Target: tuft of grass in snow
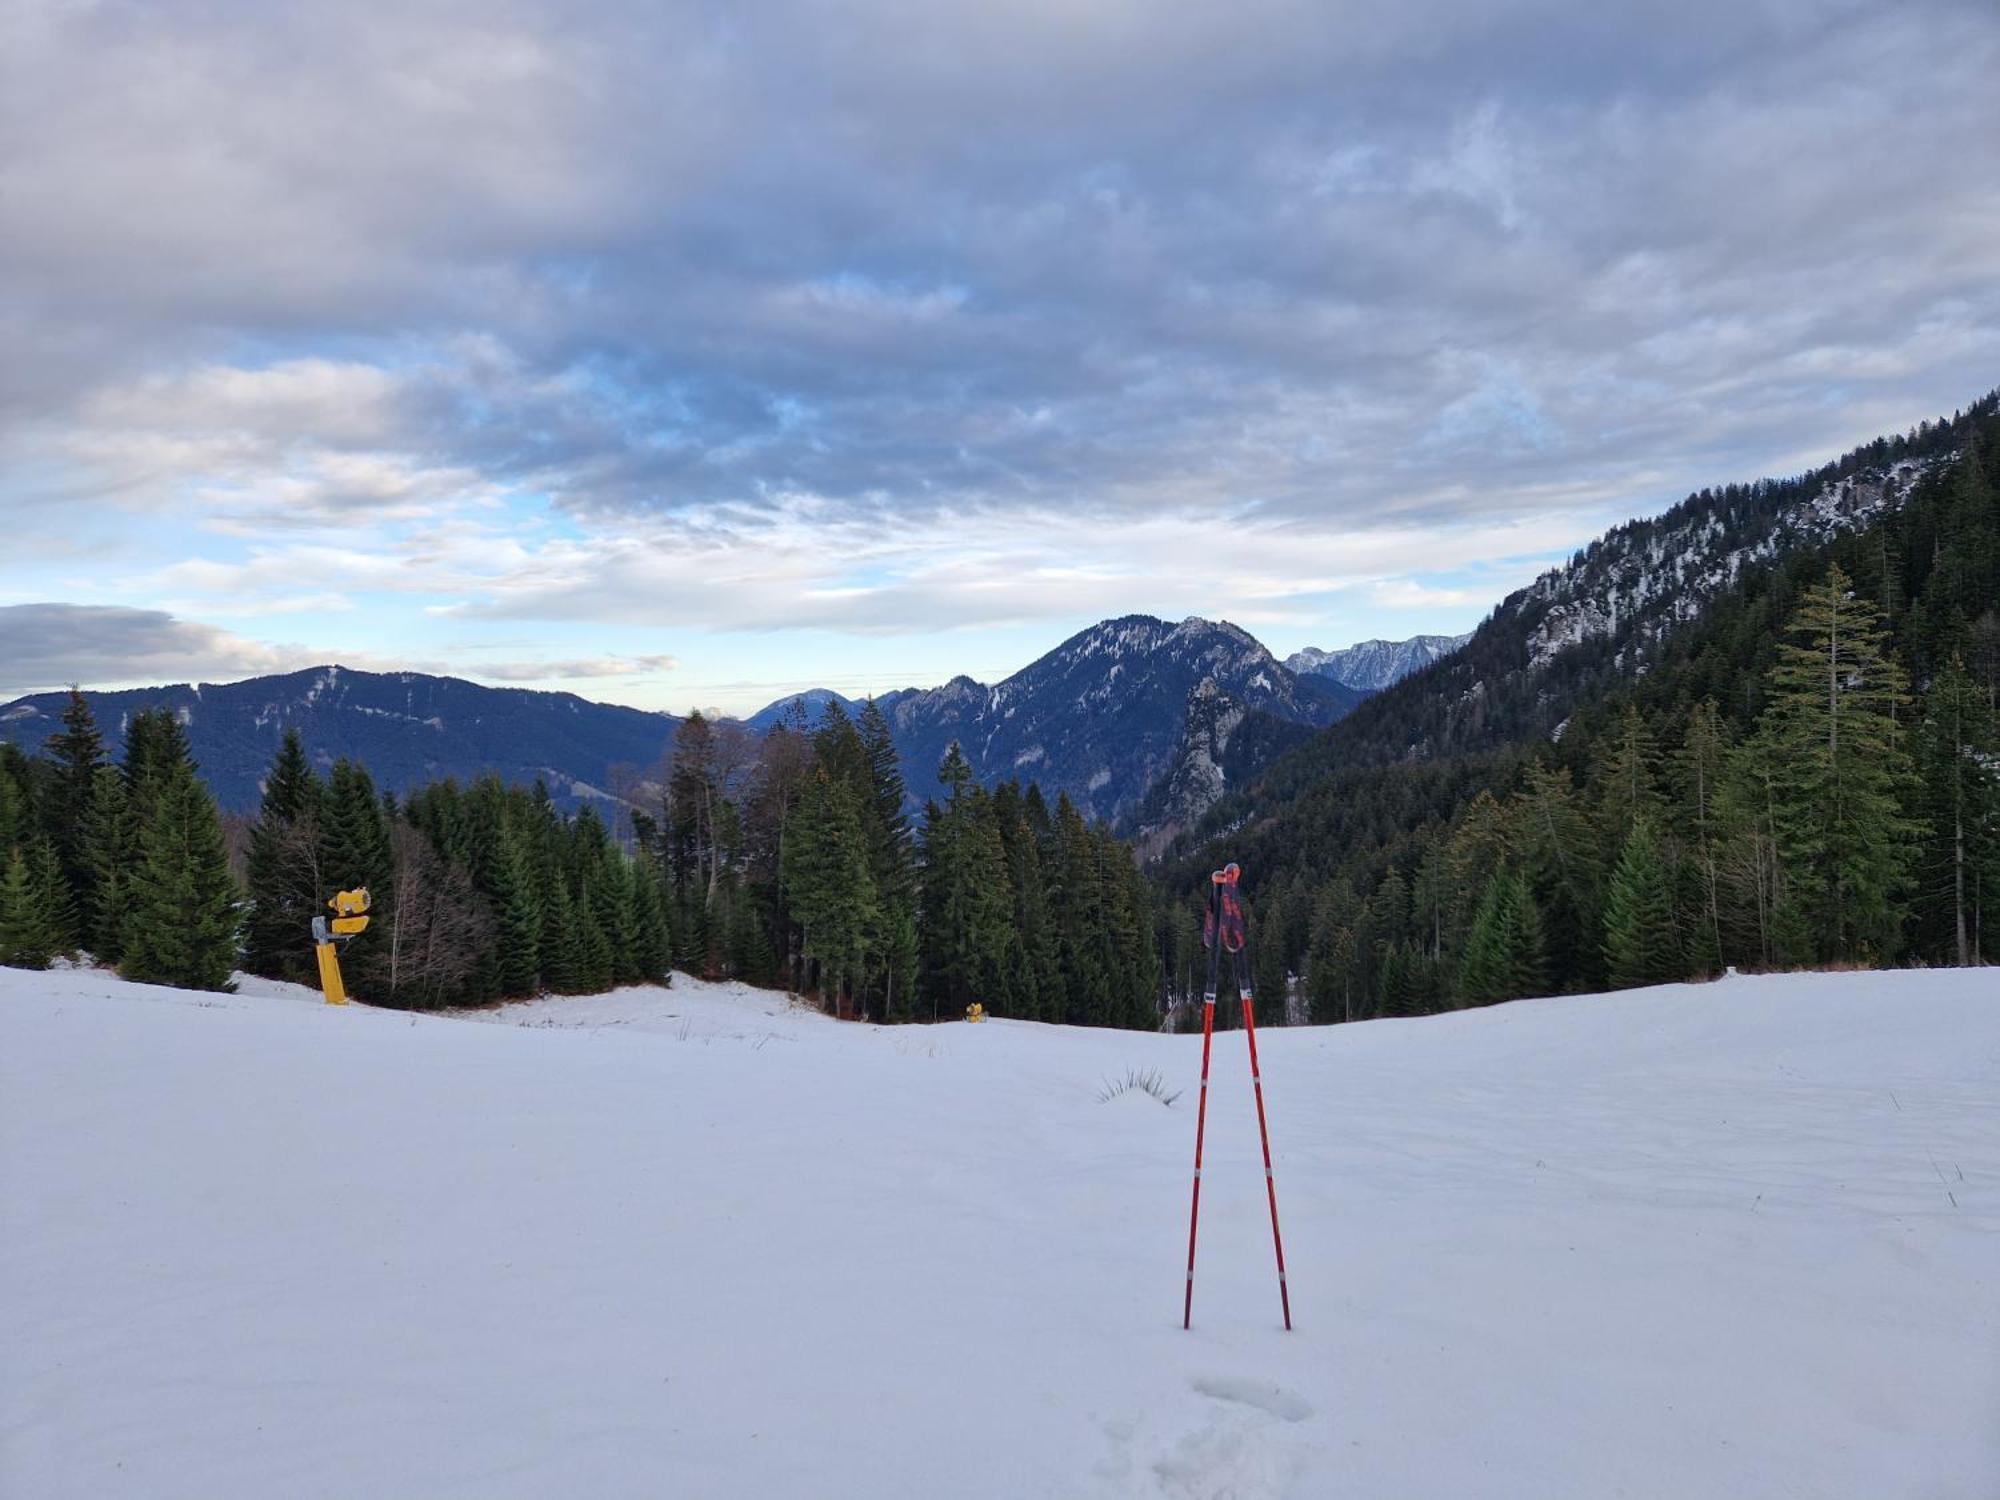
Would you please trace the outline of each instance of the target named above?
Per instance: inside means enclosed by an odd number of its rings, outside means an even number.
[[[1111,1078],[1105,1080],[1096,1097],[1099,1103],[1103,1103],[1130,1091],[1136,1090],[1148,1094],[1169,1108],[1180,1096],[1180,1091],[1167,1092],[1164,1080],[1156,1070],[1128,1068],[1122,1078]]]

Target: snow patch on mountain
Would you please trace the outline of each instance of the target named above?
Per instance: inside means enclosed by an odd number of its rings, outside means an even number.
[[[1458,635],[1421,635],[1400,641],[1372,639],[1336,651],[1307,647],[1287,658],[1284,665],[1295,673],[1321,676],[1365,692],[1378,692],[1458,649],[1470,638],[1470,633]]]
[[[1591,641],[1631,632],[1639,650],[1696,616],[1751,568],[1860,530],[1901,501],[1929,467],[1949,462],[1953,454],[1927,459],[1903,459],[1883,469],[1865,469],[1829,482],[1749,537],[1738,537],[1720,509],[1691,513],[1678,525],[1639,523],[1615,530],[1563,565],[1546,573],[1510,601],[1524,611],[1542,609],[1542,617],[1526,637],[1530,668],[1545,667],[1564,652]]]

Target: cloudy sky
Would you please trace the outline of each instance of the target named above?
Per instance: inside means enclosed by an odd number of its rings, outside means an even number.
[[[1254,0],[695,4],[0,0],[0,690],[238,676],[323,660],[448,671],[658,707],[747,709],[809,684],[859,691],[1010,671],[1093,619],[1128,612],[1233,618],[1278,650],[1471,626],[1498,597],[1601,529],[1707,484],[1796,471],[2000,385],[2000,8],[1990,0]]]

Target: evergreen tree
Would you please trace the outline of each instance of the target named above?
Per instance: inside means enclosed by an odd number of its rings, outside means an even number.
[[[1996,734],[1996,715],[1961,659],[1954,657],[1938,674],[1925,701],[1925,716],[1918,742],[1925,827],[1921,906],[1926,947],[1936,956],[1961,966],[1984,962],[1979,920],[2000,876],[2000,734]]]
[[[907,1019],[913,1012],[917,965],[915,934],[916,869],[906,810],[907,793],[889,723],[878,704],[871,697],[863,707],[856,726],[865,781],[864,823],[868,840],[871,873],[878,899],[878,930],[870,936],[881,977],[882,1013],[890,1019]]]
[[[1603,973],[1595,950],[1602,927],[1604,862],[1599,852],[1600,837],[1578,804],[1569,771],[1536,758],[1525,765],[1522,787],[1515,799],[1511,817],[1524,878],[1547,922],[1550,969],[1571,987],[1590,988]],[[1629,775],[1619,777],[1630,788]]]
[[[1635,704],[1628,703],[1620,714],[1615,732],[1603,741],[1594,771],[1597,786],[1599,824],[1609,847],[1621,847],[1634,826],[1642,819],[1657,819],[1660,810],[1659,783],[1660,754],[1653,730]]]
[[[65,877],[54,842],[45,838],[37,840],[27,852],[32,877],[41,890],[45,916],[58,953],[71,955],[77,949],[80,928],[71,887]]]
[[[484,777],[475,783],[467,799],[469,870],[494,917],[496,950],[492,967],[496,992],[509,997],[534,995],[542,973],[541,938],[544,919],[539,884],[530,860],[530,838],[520,830],[522,819],[509,812],[517,797],[504,790],[496,777]]]
[[[1612,875],[1606,901],[1605,928],[1605,957],[1610,985],[1620,989],[1667,982],[1683,977],[1685,965],[1675,923],[1673,889],[1650,819],[1642,816],[1632,827]]]
[[[1728,728],[1713,699],[1706,699],[1692,709],[1676,764],[1680,782],[1679,810],[1691,859],[1696,902],[1685,914],[1685,926],[1690,935],[1690,957],[1697,972],[1713,975],[1724,967],[1721,907],[1721,872],[1725,830],[1722,795],[1729,745]]]
[[[11,850],[27,837],[34,823],[29,793],[27,788],[31,770],[26,757],[11,743],[0,742],[0,851]]]
[[[245,931],[244,967],[251,973],[303,983],[312,981],[315,969],[310,936],[311,924],[330,892],[321,888],[316,817],[321,790],[296,729],[287,729],[264,783],[258,819],[251,827],[245,877],[250,906]]]
[[[1155,1016],[1155,998],[1159,985],[1159,965],[1150,902],[1131,850],[1115,836],[1109,827],[1101,826],[1092,831],[1098,858],[1098,877],[1102,900],[1102,922],[1109,978],[1107,1011],[1102,1024],[1139,1029],[1152,1023]],[[1275,1020],[1284,1021],[1283,939],[1281,922],[1275,934],[1279,977],[1273,996]],[[1009,924],[1005,934],[1011,941],[1019,936]],[[1277,908],[1280,902],[1268,901],[1267,908]]]
[[[1064,994],[1063,1021],[1077,1025],[1113,1025],[1113,956],[1105,939],[1105,893],[1089,830],[1075,806],[1065,793],[1059,797],[1054,821],[1057,845],[1053,891]]]
[[[1284,1025],[1287,1019],[1288,975],[1284,956],[1286,947],[1283,917],[1283,891],[1281,886],[1263,891],[1255,902],[1246,902],[1251,929],[1250,946],[1253,974],[1253,998],[1262,1002],[1261,1015],[1265,1025]]]
[[[928,806],[922,845],[922,892],[920,984],[931,1015],[956,1016],[975,1000],[1004,1015],[1010,997],[1006,989],[1013,903],[1004,842],[990,797],[974,783],[970,767],[954,742],[940,767],[939,778],[950,792],[946,804]],[[1074,851],[1081,868],[1095,871],[1095,857],[1086,842]]]
[[[1786,873],[1789,929],[1810,959],[1885,959],[1898,949],[1915,827],[1903,814],[1902,800],[1913,780],[1908,752],[1895,714],[1908,702],[1903,672],[1890,657],[1877,610],[1852,592],[1846,575],[1836,565],[1823,585],[1809,590],[1787,630],[1768,680],[1769,705],[1759,723],[1756,751],[1774,770],[1772,818],[1777,849]]]
[[[1517,873],[1503,868],[1489,881],[1469,937],[1460,978],[1460,994],[1470,1004],[1488,1004],[1542,993],[1546,985],[1545,957],[1540,917],[1527,886]]]
[[[386,999],[391,988],[391,959],[396,940],[395,925],[394,859],[390,823],[366,768],[344,758],[333,765],[320,800],[316,823],[319,890],[329,899],[334,892],[366,887],[371,897],[371,922],[367,931],[346,945],[342,958],[346,980],[357,994],[378,993]]]
[[[1353,989],[1355,948],[1354,931],[1360,907],[1351,883],[1342,877],[1323,888],[1314,904],[1307,973],[1309,1017],[1314,1024],[1329,1024],[1355,1019],[1357,1011]]]
[[[0,878],[0,966],[35,970],[46,969],[62,947],[52,910],[52,896],[45,873],[39,872],[17,845],[8,852],[4,878]]]
[[[127,725],[122,777],[126,795],[128,826],[135,836],[150,820],[153,798],[159,788],[177,776],[180,767],[191,762],[191,754],[184,727],[174,712],[162,707],[140,710]]]
[[[1426,1004],[1425,965],[1421,954],[1406,941],[1399,940],[1386,945],[1378,972],[1379,987],[1378,1014],[1391,1017],[1409,1017],[1422,1014]]]
[[[837,1013],[844,1013],[844,1000],[860,970],[865,936],[876,915],[876,898],[851,782],[833,777],[822,766],[808,779],[786,846],[783,879],[788,902],[803,931],[803,950],[808,960],[818,965],[823,996]]]
[[[549,882],[544,906],[545,920],[538,942],[544,981],[549,989],[558,994],[581,994],[591,990],[590,961],[580,930],[577,907],[566,881],[557,877]]]
[[[114,966],[120,961],[132,862],[137,858],[133,842],[135,834],[128,811],[124,777],[118,769],[108,765],[99,767],[83,841],[84,856],[91,869],[89,908],[80,914],[80,939],[100,963]]]
[[[95,873],[85,846],[86,831],[91,827],[99,770],[107,764],[102,739],[84,695],[73,685],[61,717],[62,729],[48,739],[47,749],[54,768],[45,805],[46,829],[67,894],[67,903],[81,918],[94,911]]]
[[[212,798],[197,777],[192,763],[184,758],[178,764],[156,771],[149,785],[148,810],[138,843],[139,860],[132,879],[121,973],[132,980],[196,989],[230,989],[241,919],[240,896],[229,869],[219,818]]]
[[[650,855],[642,853],[634,863],[632,871],[633,912],[633,962],[639,982],[656,983],[665,980],[670,966],[671,936],[667,926],[666,897],[657,863]],[[755,982],[768,982],[767,966],[754,969]]]

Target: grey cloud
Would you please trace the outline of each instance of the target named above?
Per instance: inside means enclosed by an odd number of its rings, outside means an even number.
[[[679,661],[671,655],[649,655],[632,657],[616,656],[584,659],[552,660],[527,659],[507,662],[482,662],[464,669],[477,676],[500,681],[524,681],[601,679],[663,674],[678,669]]]
[[[2000,180],[1982,143],[2000,139],[2000,18],[1981,0],[1916,3],[1325,3],[847,8],[469,4],[30,11],[7,25],[0,240],[0,438],[176,496],[207,474],[212,512],[308,526],[505,487],[552,495],[587,527],[663,518],[684,538],[730,543],[727,507],[822,496],[842,527],[932,523],[960,508],[1074,506],[1113,516],[1241,504],[1330,527],[1464,523],[1565,504],[1662,504],[1695,483],[1748,477],[1783,455],[1818,454],[1971,397],[2000,377]],[[154,434],[119,468],[107,435]],[[1042,609],[1038,592],[992,608]]]
[[[0,607],[0,696],[10,697],[72,684],[96,685],[231,679],[308,664],[301,657],[157,610],[58,603],[30,603]]]

